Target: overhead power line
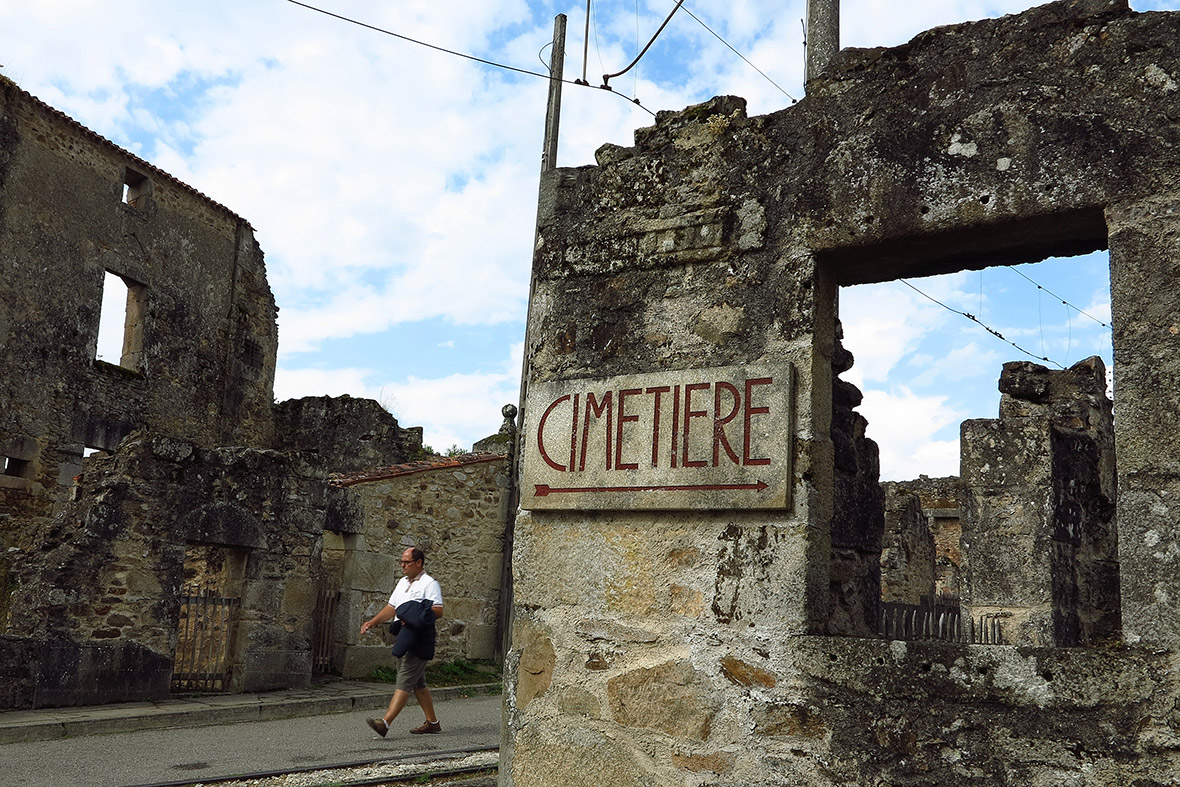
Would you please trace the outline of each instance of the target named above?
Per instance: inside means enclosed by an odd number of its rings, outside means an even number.
[[[1007,266],[1012,270],[1032,284],[1036,286],[1038,290],[1042,290],[1058,300],[1064,305],[1074,310],[1092,320],[1105,328],[1109,329],[1110,325],[1089,314],[1084,310],[1054,293],[1031,278],[1014,266]]]
[[[1032,358],[1050,363],[1062,369],[1066,368],[1061,364],[1045,356],[1039,356],[1009,340],[1003,334],[987,325],[974,315],[954,308],[940,301],[924,292],[904,279],[899,279],[900,282],[924,297],[947,310],[964,317],[975,323],[991,334],[1013,347],[1020,352]]]
[[[287,0],[287,2],[324,15],[411,43],[454,56],[466,59],[496,68],[549,80],[553,77],[548,74],[500,63],[436,45],[334,13],[296,0]],[[631,99],[622,94],[616,94],[654,116],[654,112],[641,104],[638,99]],[[585,86],[579,82],[563,79],[559,81],[567,84]]]
[[[728,48],[748,65],[756,71],[772,85],[790,99],[792,103],[798,103],[796,99],[756,66],[718,34],[688,8],[683,9],[707,31]]]

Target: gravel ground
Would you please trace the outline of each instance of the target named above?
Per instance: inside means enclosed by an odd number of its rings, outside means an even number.
[[[342,787],[358,782],[387,778],[393,781],[415,780],[424,775],[452,769],[479,767],[497,768],[500,753],[493,751],[479,753],[444,761],[437,761],[427,764],[383,764],[302,772],[270,777],[227,782],[221,781],[209,784],[193,783],[190,787],[326,787],[330,785]],[[482,787],[495,785],[497,779],[493,777],[473,777],[424,782],[432,787]]]

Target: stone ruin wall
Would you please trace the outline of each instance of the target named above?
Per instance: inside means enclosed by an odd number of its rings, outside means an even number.
[[[499,614],[506,539],[502,497],[508,493],[507,458],[500,455],[473,454],[447,461],[426,461],[345,477],[343,490],[360,513],[353,532],[324,533],[325,584],[343,589],[336,635],[338,652],[333,655],[344,677],[365,677],[377,666],[390,666],[392,639],[385,630],[360,637],[359,626],[386,604],[397,580],[402,576],[398,559],[407,547],[419,547],[427,554],[426,571],[439,581],[444,595],[444,617],[437,626],[436,659],[493,659],[502,655]]]
[[[167,696],[178,632],[179,593],[200,577],[185,577],[186,558],[209,549],[223,556],[239,555],[242,567],[235,587],[214,587],[215,595],[240,597],[232,691],[255,691],[288,686],[293,677],[310,676],[309,646],[317,581],[325,491],[321,473],[290,456],[244,448],[202,448],[190,442],[136,432],[110,457],[93,460],[78,481],[73,498],[40,534],[45,559],[19,567],[8,634],[46,643],[46,651],[70,653],[89,642],[136,648],[142,655],[142,662],[127,661],[124,672],[98,663],[79,675],[52,674],[53,659],[27,664],[41,705],[98,703],[119,689],[150,677],[156,690],[142,696]]]
[[[960,476],[933,478],[923,475],[918,478],[901,482],[883,482],[887,497],[892,494],[899,496],[916,496],[925,520],[925,525],[933,540],[934,552],[935,595],[959,598],[961,593],[960,568],[963,562],[960,543],[962,531],[961,514],[962,485]]]
[[[748,119],[739,100],[724,98],[658,117],[655,126],[637,131],[634,147],[604,146],[596,165],[544,175],[528,340],[528,385],[728,366],[785,360],[796,370],[791,499],[784,510],[557,510],[525,507],[515,525],[515,633],[509,657],[501,784],[603,784],[1166,784],[1179,769],[1180,724],[1173,710],[1180,688],[1171,666],[1177,642],[1175,528],[1177,391],[1175,261],[1180,258],[1180,118],[1177,108],[1179,14],[1136,14],[1115,0],[1057,2],[1014,16],[933,30],[896,49],[843,51],[794,108]],[[858,428],[839,421],[837,287],[1085,252],[1109,246],[1119,421],[1115,430],[1122,640],[1113,647],[989,646],[828,636],[842,545],[838,441]],[[1091,577],[1114,565],[1096,537]],[[1039,540],[1036,549],[1074,549],[1066,564],[1091,548]],[[1064,514],[1078,501],[1063,490],[1050,500]],[[524,412],[525,440],[541,414]],[[1055,556],[1046,583],[1065,577]],[[1078,447],[1078,434],[1046,435]]]
[[[309,455],[318,464],[336,473],[343,473],[382,466],[416,457],[423,449],[421,427],[402,428],[394,417],[376,401],[344,395],[340,397],[306,397],[286,401],[275,405],[277,449],[288,451],[299,451]]]
[[[326,485],[328,471],[405,461],[421,449],[421,431],[401,429],[393,417],[368,400],[314,398],[273,405],[273,382],[277,342],[276,311],[261,253],[248,222],[141,159],[98,136],[0,77],[0,257],[6,266],[0,289],[0,594],[0,672],[13,677],[0,691],[0,707],[27,707],[167,697],[177,637],[178,596],[187,585],[217,583],[221,594],[242,599],[230,690],[256,690],[309,683],[311,628],[321,577],[322,533],[352,529],[359,511]],[[128,286],[124,355],[110,362],[95,359],[105,273],[118,274]]]
[[[1106,396],[1106,369],[1099,358],[1092,358],[1059,372],[1028,362],[1006,363],[1000,381],[1000,419],[968,421],[962,425],[962,466],[965,507],[963,534],[965,605],[972,613],[1003,613],[1012,644],[1065,646],[1109,644],[1121,638],[1118,535],[1114,525],[1116,480],[1112,404]]]
[[[883,594],[881,571],[877,568],[882,560],[882,520],[886,513],[887,499],[879,482],[879,454],[877,445],[866,437],[867,419],[853,409],[862,402],[862,394],[855,386],[837,377],[852,367],[854,358],[841,344],[842,330],[837,322],[832,368],[831,436],[834,461],[833,509],[830,535],[831,547],[827,633],[842,636],[872,636],[876,633],[880,610],[879,602],[887,599]]]
[[[901,484],[882,484],[885,494],[882,547],[880,562],[881,601],[917,605],[936,596],[936,560],[935,541],[918,495],[906,492]]]

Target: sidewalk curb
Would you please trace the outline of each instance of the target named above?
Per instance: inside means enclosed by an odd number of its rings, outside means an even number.
[[[385,709],[393,691],[393,684],[358,682],[335,682],[312,688],[239,695],[214,695],[138,703],[0,712],[0,744],[33,742],[80,736],[166,728],[203,726]],[[435,700],[450,700],[499,692],[499,684],[431,688]]]

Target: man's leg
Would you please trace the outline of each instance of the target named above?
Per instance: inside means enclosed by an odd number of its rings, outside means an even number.
[[[387,726],[393,722],[407,703],[410,693],[401,689],[397,689],[393,694],[386,713],[383,718]]]
[[[428,687],[423,687],[415,690],[414,694],[418,703],[425,715],[426,721],[433,723],[437,723],[438,721],[433,704],[432,696]]]
[[[441,732],[441,725],[436,716],[431,693],[423,680],[413,691],[425,715],[425,722],[418,727],[411,730],[412,734],[436,733]]]
[[[415,665],[407,662],[405,656],[398,662],[398,675],[396,687],[386,712],[383,717],[375,719],[367,719],[367,724],[382,737],[386,736],[391,724],[408,702],[411,687],[420,680],[420,670],[416,670]]]

